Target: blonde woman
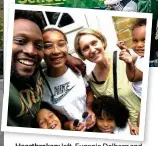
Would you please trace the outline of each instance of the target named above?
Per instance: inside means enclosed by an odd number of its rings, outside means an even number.
[[[106,38],[99,32],[95,30],[87,28],[84,29],[78,32],[75,38],[75,49],[79,56],[84,60],[86,59],[96,64],[92,72],[89,77],[89,82],[93,91],[96,96],[96,97],[104,95],[114,97],[113,78],[113,55],[111,55],[106,51],[107,41],[106,43]],[[130,120],[132,124],[132,125],[136,125],[138,115],[140,108],[140,101],[138,97],[132,92],[131,88],[131,84],[128,80],[126,74],[126,65],[123,61],[116,59],[117,61],[117,93],[120,101],[124,103],[128,109],[130,114]]]

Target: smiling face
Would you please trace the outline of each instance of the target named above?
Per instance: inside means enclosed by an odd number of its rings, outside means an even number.
[[[41,60],[43,57],[43,41],[41,32],[38,26],[33,22],[29,20],[25,19],[18,19],[14,21],[14,27],[12,49],[12,66],[14,66],[16,71],[20,76],[25,77],[30,77],[34,72],[36,68],[39,64]]]
[[[99,119],[98,117],[97,122],[97,126],[100,131],[106,133],[111,133],[115,130],[116,126],[115,121],[113,119],[106,117]]]
[[[103,60],[104,56],[104,46],[102,41],[95,36],[90,34],[85,34],[87,35],[82,35],[80,38],[78,44],[79,42],[79,47],[82,55],[83,55],[84,58],[92,62],[97,63]]]
[[[133,40],[132,47],[133,49],[138,55],[143,57],[144,55],[145,41],[146,27],[146,25],[142,25],[144,26],[139,26],[135,28],[134,29],[132,32],[132,42]]]
[[[38,112],[37,117],[37,122],[39,126],[39,128],[48,129],[61,129],[61,125],[60,121],[56,115],[52,112],[50,110],[44,109],[42,109]]]
[[[65,39],[63,34],[56,30],[49,30],[45,32],[44,32],[43,36],[44,42],[44,58],[49,69],[50,68],[54,68],[58,69],[66,66],[65,65],[68,56],[68,52],[67,43]]]

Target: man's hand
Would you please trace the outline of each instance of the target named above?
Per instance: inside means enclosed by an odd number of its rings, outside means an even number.
[[[70,55],[68,55],[67,65],[75,72],[81,75],[82,73],[82,76],[85,76],[86,72],[86,66],[84,62],[78,58],[74,57]]]

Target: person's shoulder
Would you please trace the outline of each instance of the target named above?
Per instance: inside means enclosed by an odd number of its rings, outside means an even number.
[[[19,92],[17,88],[10,82],[9,95],[9,97],[17,96]]]
[[[116,127],[114,131],[114,134],[125,135],[130,135],[130,130],[128,125],[127,123],[125,128],[122,128]]]
[[[70,75],[72,75],[71,78],[72,76],[81,77],[79,76],[83,77],[82,76],[75,72],[69,67],[67,67],[67,70],[65,74],[66,75],[70,77]]]

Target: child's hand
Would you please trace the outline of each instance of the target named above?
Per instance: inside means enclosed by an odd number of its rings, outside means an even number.
[[[135,126],[131,126],[130,129],[131,136],[132,135],[139,135],[139,127]]]
[[[131,135],[139,135],[139,127],[135,126],[132,125],[129,119],[128,122],[128,123],[130,130]]]
[[[128,48],[127,47],[123,41],[119,41],[118,43],[117,41],[117,45],[121,50],[125,50],[123,49],[128,50]]]
[[[79,122],[77,126],[73,126],[73,130],[76,131],[85,131],[86,130],[86,126],[82,123]]]
[[[129,63],[129,64],[133,62],[133,58],[131,54],[130,54],[128,50],[124,49],[120,52],[119,57],[119,59],[124,61],[125,63]]]
[[[77,131],[85,131],[86,130],[86,126],[82,123],[78,122],[77,124],[73,124],[75,123],[75,120],[71,120],[73,121],[68,121],[64,123],[64,129],[68,130]]]
[[[90,129],[91,128],[95,125],[96,121],[96,117],[93,111],[91,110],[86,111],[88,112],[90,116],[89,117],[86,121],[86,129]]]

